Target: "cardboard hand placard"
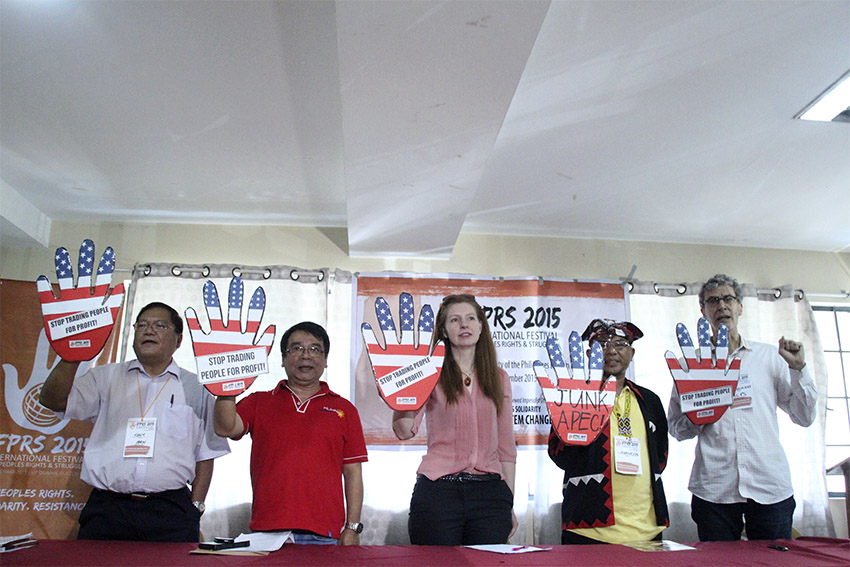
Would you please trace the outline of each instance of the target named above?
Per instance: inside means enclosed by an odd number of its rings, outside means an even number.
[[[91,289],[95,249],[93,241],[85,238],[80,247],[78,263],[78,282],[74,287],[73,269],[68,252],[64,247],[57,248],[54,260],[60,291],[59,297],[55,296],[48,278],[42,275],[36,280],[46,333],[52,347],[64,361],[87,361],[96,357],[110,336],[124,297],[124,287],[122,283],[109,290],[115,266],[115,256],[112,247],[107,247],[100,259],[95,276],[94,290]]]
[[[566,364],[558,341],[553,335],[547,339],[547,346],[550,362],[550,369],[540,360],[534,362],[535,373],[542,389],[553,428],[564,443],[572,445],[587,445],[593,442],[608,423],[616,396],[616,380],[602,381],[604,360],[602,348],[597,341],[592,344],[587,369],[585,364],[581,338],[575,330],[569,335],[570,365]]]
[[[370,324],[363,322],[361,329],[368,355],[381,396],[393,410],[412,411],[421,407],[429,397],[439,378],[445,354],[445,347],[441,341],[436,342],[432,349],[430,344],[434,329],[434,314],[429,304],[421,307],[418,324],[418,342],[414,343],[414,305],[412,295],[403,292],[399,296],[401,337],[397,337],[397,332],[389,306],[382,296],[376,299],[375,308],[386,346],[380,345]]]
[[[269,372],[268,355],[274,342],[276,327],[270,324],[261,334],[259,330],[264,311],[266,299],[263,288],[259,286],[253,293],[248,309],[246,328],[241,328],[244,287],[241,278],[233,277],[229,286],[227,323],[225,325],[216,286],[209,280],[203,286],[205,308],[210,322],[210,330],[207,334],[201,329],[195,310],[189,306],[185,313],[198,369],[198,379],[211,394],[218,396],[235,396],[246,390],[258,376]]]
[[[727,361],[728,351],[728,332],[725,325],[721,325],[717,334],[716,345],[712,345],[710,327],[705,318],[699,318],[698,330],[699,351],[696,351],[688,331],[684,324],[678,323],[676,329],[678,341],[684,357],[684,367],[671,351],[666,351],[665,357],[678,393],[682,410],[695,425],[702,425],[718,421],[733,402],[737,386],[741,359],[737,357]]]

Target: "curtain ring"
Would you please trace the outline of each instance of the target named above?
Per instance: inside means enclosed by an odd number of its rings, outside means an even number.
[[[202,267],[201,273],[203,277],[208,277],[210,273],[210,269],[209,266],[206,265]]]
[[[242,271],[240,267],[236,266],[235,265],[231,272],[233,277],[241,277],[242,273]]]
[[[660,293],[660,290],[657,282],[655,283],[653,283],[653,289],[656,294]]]
[[[325,277],[325,273],[324,271],[320,271],[317,277],[317,281],[319,282],[324,281]]]
[[[687,291],[687,285],[683,283],[681,285],[680,283],[676,290],[679,295],[684,295]]]
[[[148,264],[144,266],[143,273],[144,276],[148,276],[151,274],[152,270],[152,268],[150,264]]]
[[[298,281],[298,280],[300,277],[297,270],[296,269],[292,269],[290,273],[290,278],[294,281]]]
[[[266,268],[263,273],[263,279],[270,279],[272,275],[272,272],[270,268]]]
[[[795,290],[794,295],[795,300],[797,301],[801,301],[806,298],[805,297],[805,292],[801,289],[797,289],[799,290]]]
[[[634,287],[634,282],[630,281],[627,282],[627,289],[630,294],[633,291]]]
[[[179,265],[176,265],[172,266],[171,271],[172,275],[178,277],[182,274],[182,270]]]

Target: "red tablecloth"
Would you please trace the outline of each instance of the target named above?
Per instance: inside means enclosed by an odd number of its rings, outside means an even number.
[[[86,567],[113,566],[155,567],[232,566],[331,566],[373,567],[394,566],[418,567],[447,566],[496,566],[587,567],[623,566],[634,567],[758,567],[809,567],[832,566],[848,567],[850,563],[850,539],[802,538],[795,540],[774,542],[789,547],[788,552],[769,549],[766,541],[710,542],[690,544],[698,549],[690,551],[664,552],[644,552],[618,545],[554,546],[551,551],[505,555],[458,547],[380,546],[355,546],[351,547],[286,545],[283,549],[264,556],[230,556],[189,554],[197,546],[193,544],[164,544],[131,542],[41,541],[38,546],[0,555],[0,564],[9,567],[75,566]]]

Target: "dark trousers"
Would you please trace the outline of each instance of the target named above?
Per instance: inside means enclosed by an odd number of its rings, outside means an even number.
[[[192,503],[189,488],[184,488],[141,496],[117,493],[95,489],[94,488],[79,518],[80,528],[77,539],[92,540],[120,540],[170,542],[199,542],[199,529],[200,513]]]
[[[691,517],[696,522],[700,541],[735,541],[740,539],[745,525],[747,540],[791,539],[793,515],[796,504],[793,496],[776,504],[764,505],[748,499],[746,503],[720,504],[709,502],[693,495],[691,507]]]
[[[452,545],[506,544],[512,527],[513,494],[505,482],[501,480],[459,482],[441,480],[433,481],[419,474],[411,500],[408,527],[411,543],[417,545]]]

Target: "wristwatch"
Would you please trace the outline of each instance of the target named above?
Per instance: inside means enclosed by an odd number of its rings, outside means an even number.
[[[197,508],[201,515],[203,515],[205,511],[205,505],[204,501],[192,501],[193,505]]]
[[[362,533],[364,527],[363,523],[357,522],[347,522],[344,527],[345,529],[349,529],[353,531],[358,534]]]

